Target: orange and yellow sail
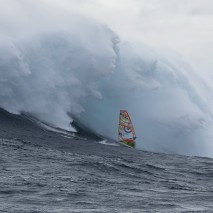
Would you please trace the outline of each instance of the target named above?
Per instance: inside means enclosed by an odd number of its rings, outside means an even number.
[[[123,144],[134,148],[135,146],[135,142],[136,136],[133,124],[132,123],[131,119],[127,111],[125,110],[120,110],[119,121],[118,135],[119,141]]]

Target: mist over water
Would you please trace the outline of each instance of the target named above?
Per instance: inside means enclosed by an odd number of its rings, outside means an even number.
[[[5,11],[10,6],[15,14],[23,14],[19,20],[11,12],[5,20],[5,14],[0,15],[1,28],[0,43],[0,106],[13,113],[27,112],[52,125],[67,129],[72,128],[68,125],[75,116],[85,125],[97,133],[113,139],[117,139],[118,114],[120,109],[128,110],[134,124],[137,136],[137,148],[154,151],[192,155],[213,156],[212,141],[213,137],[212,108],[212,96],[205,81],[201,79],[186,61],[172,52],[161,52],[142,44],[136,44],[132,41],[124,41],[107,26],[79,14],[69,14],[46,5],[40,10],[38,5],[16,3],[9,1],[0,9]],[[31,13],[32,5],[35,12]]]

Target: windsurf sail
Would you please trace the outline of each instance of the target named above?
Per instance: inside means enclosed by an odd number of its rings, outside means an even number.
[[[119,121],[118,135],[119,141],[123,144],[134,148],[135,146],[135,142],[136,136],[133,124],[132,123],[131,119],[127,111],[125,110],[120,110]]]

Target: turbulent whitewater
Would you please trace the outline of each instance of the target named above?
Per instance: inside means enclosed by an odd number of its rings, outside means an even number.
[[[132,117],[137,135],[137,148],[147,150],[190,155],[213,156],[212,141],[213,137],[212,106],[212,95],[209,91],[207,83],[181,58],[174,53],[159,52],[142,44],[138,45],[131,41],[124,41],[107,26],[78,14],[69,14],[59,11],[57,15],[51,10],[41,10],[38,17],[37,12],[30,14],[25,11],[29,4],[21,5],[13,3],[14,10],[22,16],[19,20],[10,13],[7,21],[1,14],[0,55],[0,106],[12,113],[29,113],[47,123],[68,130],[74,130],[70,125],[71,120],[76,119],[96,133],[117,140],[118,113],[121,108],[127,109]],[[27,21],[30,17],[31,23]]]

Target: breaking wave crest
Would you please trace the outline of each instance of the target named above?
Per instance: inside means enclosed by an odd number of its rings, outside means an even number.
[[[44,16],[45,20],[39,28],[35,20],[30,23],[17,22],[14,17],[9,25],[10,32],[2,28],[0,36],[0,106],[13,113],[27,112],[48,123],[66,129],[71,129],[69,124],[72,119],[76,118],[82,123],[97,133],[113,139],[117,139],[117,127],[118,113],[120,109],[127,109],[131,115],[137,134],[137,147],[149,150],[183,154],[213,156],[213,149],[211,142],[213,138],[212,131],[212,113],[211,109],[212,103],[208,98],[210,94],[206,88],[205,82],[201,80],[187,63],[173,54],[161,54],[157,53],[145,45],[136,45],[132,42],[120,41],[119,36],[107,27],[95,21],[75,14],[63,16],[50,14]],[[56,20],[59,24],[51,24]],[[17,26],[21,26],[21,30],[17,30]],[[29,18],[30,14],[23,14]],[[32,28],[32,23],[37,26]],[[31,28],[30,32],[24,32]],[[5,21],[2,18],[1,23]]]

